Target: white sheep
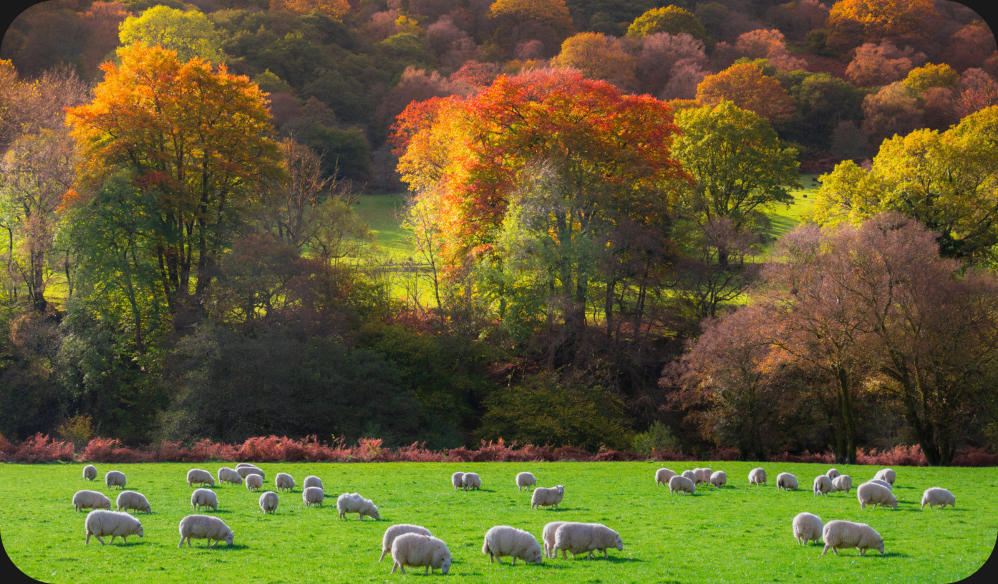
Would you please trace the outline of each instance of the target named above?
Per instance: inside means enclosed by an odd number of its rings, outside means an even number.
[[[875,478],[866,482],[871,483],[878,484],[892,491],[892,485],[888,482],[884,480]]]
[[[95,466],[89,464],[85,466],[84,465],[82,473],[85,480],[94,481],[97,475],[97,470]]]
[[[674,494],[678,492],[690,493],[691,494],[695,493],[695,485],[693,481],[687,477],[682,475],[676,475],[671,478],[669,482],[670,494]]]
[[[217,472],[218,480],[220,484],[226,482],[233,484],[243,484],[243,478],[235,469],[228,467],[220,467]]]
[[[695,485],[697,484],[698,478],[694,470],[684,470],[679,476],[686,478],[691,481]]]
[[[523,488],[536,485],[536,479],[532,473],[528,472],[521,472],[516,475],[515,481],[518,488],[518,491],[522,491]]]
[[[885,468],[878,471],[874,478],[883,480],[891,484],[892,487],[895,482],[896,476],[895,471],[889,468]]]
[[[554,487],[539,487],[535,488],[532,494],[530,508],[539,508],[542,506],[552,506],[557,509],[564,496],[564,485],[557,485]]]
[[[214,478],[211,473],[205,470],[196,468],[188,470],[186,477],[189,487],[196,483],[197,484],[206,484],[210,486],[214,486]]]
[[[474,489],[476,490],[480,489],[481,485],[481,477],[476,473],[470,472],[464,474],[462,478],[463,486],[464,490]]]
[[[465,473],[459,471],[453,473],[451,477],[451,481],[454,489],[458,489],[463,487],[463,478]]]
[[[346,513],[358,513],[358,519],[362,521],[364,516],[372,517],[375,520],[380,520],[380,516],[377,508],[372,501],[363,497],[357,493],[343,493],[337,499],[337,508],[340,519],[345,519]]]
[[[875,509],[877,505],[889,506],[897,510],[897,500],[890,490],[878,484],[868,482],[860,485],[857,489],[857,497],[861,505],[861,509],[865,509],[865,506],[872,503]]]
[[[286,489],[290,492],[294,488],[295,484],[293,477],[289,474],[281,472],[276,474],[274,479],[275,483],[275,488],[279,491]]]
[[[244,479],[250,474],[257,474],[264,478],[265,478],[265,474],[262,470],[255,466],[250,464],[244,463],[240,463],[236,468],[237,473]]]
[[[535,537],[526,531],[505,525],[491,527],[485,534],[481,553],[489,555],[491,564],[496,558],[501,563],[501,557],[510,555],[513,559],[512,564],[513,566],[518,558],[529,563],[542,564],[542,555],[541,548]]]
[[[233,545],[234,533],[222,520],[216,517],[205,515],[188,515],[181,520],[179,524],[180,542],[177,547],[182,547],[185,540],[190,548],[192,539],[208,539],[208,548],[212,547],[220,541],[224,541],[229,546]]]
[[[931,508],[937,505],[941,508],[947,505],[955,508],[955,496],[947,489],[939,487],[930,487],[924,491],[921,503],[921,509],[922,511],[927,503]]]
[[[810,540],[820,541],[822,533],[822,522],[820,518],[813,514],[805,512],[801,512],[794,517],[792,521],[792,527],[794,538],[802,545],[806,545]]]
[[[321,507],[324,499],[324,493],[322,487],[305,487],[302,492],[303,501],[306,505],[306,507],[310,507],[311,505],[315,504]]]
[[[266,513],[275,513],[279,503],[279,498],[278,494],[272,491],[266,491],[260,495],[258,501],[259,507]]]
[[[817,475],[813,482],[813,492],[815,496],[820,495],[825,495],[834,490],[834,485],[831,479],[826,475]]]
[[[109,489],[115,486],[123,489],[126,484],[126,476],[122,471],[112,470],[106,473],[105,480],[106,485]]]
[[[115,537],[121,537],[123,541],[127,543],[127,535],[137,535],[143,538],[143,529],[139,520],[126,513],[100,509],[91,511],[86,517],[85,522],[86,539],[85,544],[89,544],[90,537],[94,536],[103,546],[105,542],[100,537],[110,535],[112,544]]]
[[[77,512],[83,509],[110,509],[111,503],[110,499],[100,492],[89,490],[80,490],[73,495],[72,502]]]
[[[263,477],[258,474],[252,473],[246,475],[244,480],[247,489],[251,491],[261,488],[263,483]]]
[[[718,470],[713,472],[710,476],[709,480],[711,484],[715,487],[719,488],[725,486],[727,479],[725,471]]]
[[[149,503],[145,496],[135,491],[127,490],[120,492],[116,500],[116,507],[118,511],[133,509],[137,511],[143,511],[147,513],[151,513],[151,508]]]
[[[833,480],[840,475],[840,473],[836,468],[832,468],[827,471],[826,470],[825,476],[826,476],[831,480]]]
[[[764,469],[760,467],[757,467],[752,469],[749,473],[748,478],[750,484],[760,485],[766,483],[766,473]]]
[[[316,487],[323,488],[322,480],[318,477],[313,475],[309,475],[304,479],[303,484],[303,488],[312,487]]]
[[[571,522],[562,521],[548,522],[544,527],[542,533],[543,546],[545,555],[550,558],[554,558],[556,554],[554,550],[555,536],[558,528],[565,524]]]
[[[596,523],[566,523],[558,528],[555,534],[555,556],[560,549],[566,559],[568,551],[576,555],[588,552],[587,558],[592,558],[592,551],[602,551],[604,556],[607,557],[607,548],[614,547],[619,550],[623,549],[622,539],[617,532],[602,524]]]
[[[211,490],[204,488],[198,488],[191,494],[191,504],[196,510],[200,510],[201,507],[209,507],[216,511],[218,506],[218,500],[216,494]]]
[[[391,553],[392,545],[395,539],[401,535],[407,533],[414,533],[428,536],[431,535],[430,531],[424,527],[412,524],[396,524],[387,528],[383,536],[382,545],[382,552],[379,561],[380,563],[387,554]]]
[[[398,567],[404,575],[406,565],[415,567],[426,566],[425,574],[429,574],[432,569],[440,568],[442,573],[446,575],[451,564],[451,558],[449,550],[443,541],[433,536],[416,533],[405,533],[395,538],[392,544],[391,553],[393,560],[392,574]]]
[[[798,480],[792,473],[782,472],[777,475],[776,482],[779,490],[798,490]]]
[[[677,474],[670,469],[664,467],[657,470],[655,474],[655,481],[657,485],[662,485],[667,486],[670,479]]]
[[[698,480],[697,485],[702,484],[710,484],[710,478],[713,471],[709,468],[704,467],[693,470]]]
[[[844,491],[848,493],[850,491],[852,484],[852,480],[850,475],[841,474],[832,481],[834,490],[837,491]]]
[[[864,555],[867,549],[877,549],[882,555],[884,551],[884,543],[882,537],[867,524],[853,522],[842,520],[833,520],[824,525],[822,532],[822,538],[825,544],[822,555],[826,553],[828,549],[832,549],[834,553],[838,556],[838,549],[851,548],[857,547],[860,551],[860,555]]]

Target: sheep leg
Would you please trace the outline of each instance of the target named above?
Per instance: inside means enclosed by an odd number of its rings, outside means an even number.
[[[395,561],[392,568],[391,573],[394,574],[396,570],[399,566],[399,562]]]
[[[512,565],[515,566],[516,561],[517,557],[515,556],[513,556]]]
[[[425,572],[424,570],[424,575],[429,575],[430,571],[430,567],[429,563],[426,567]]]
[[[865,553],[866,549],[861,547],[859,552],[862,557]]]
[[[112,534],[111,539],[110,537],[110,542],[108,543],[113,543],[114,539],[116,536]]]
[[[827,544],[826,544],[821,555],[824,556],[827,552],[827,550],[831,547]]]
[[[86,537],[86,540],[85,545],[87,545],[89,544],[89,540],[91,536],[91,534],[88,530]]]
[[[387,550],[383,550],[383,551],[380,558],[379,557],[379,562],[383,561],[383,559],[385,556],[387,552]]]
[[[105,543],[101,538],[99,535],[94,534],[94,537],[103,545],[105,545]]]

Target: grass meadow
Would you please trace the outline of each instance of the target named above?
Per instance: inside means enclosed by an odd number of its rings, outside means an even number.
[[[234,546],[206,549],[204,539],[178,550],[178,521],[192,511],[185,471],[198,466],[214,473],[230,463],[188,463],[98,464],[98,481],[88,482],[81,477],[82,463],[0,466],[0,535],[7,555],[25,574],[50,583],[202,582],[276,583],[287,582],[383,582],[425,578],[420,569],[392,576],[390,557],[379,563],[381,535],[390,524],[405,522],[421,524],[447,543],[454,559],[448,578],[471,582],[619,583],[628,582],[904,582],[949,583],[969,576],[985,562],[994,547],[998,525],[998,468],[896,467],[899,509],[860,509],[854,491],[815,498],[809,490],[813,477],[827,470],[827,465],[796,463],[763,463],[771,481],[765,486],[749,486],[746,475],[756,462],[672,463],[648,462],[418,463],[260,463],[267,476],[263,488],[273,490],[273,475],[289,471],[298,483],[291,494],[283,494],[276,515],[263,515],[257,504],[258,495],[239,485],[215,486],[220,503],[217,514],[235,531]],[[555,520],[601,522],[620,532],[624,551],[610,550],[608,559],[545,559],[542,565],[491,565],[481,551],[483,533],[493,525],[506,524],[528,530],[540,540],[543,524]],[[154,512],[140,515],[145,536],[103,546],[93,540],[85,546],[84,512],[75,512],[70,500],[77,489],[90,488],[117,497],[103,485],[104,471],[120,469],[128,476],[128,488],[146,494]],[[801,510],[818,514],[823,520],[844,519],[868,523],[884,537],[886,554],[871,552],[861,557],[855,548],[821,557],[822,544],[798,545],[791,534],[791,519]],[[653,482],[654,471],[664,465],[678,472],[701,465],[728,472],[729,485],[721,489],[701,486],[694,496],[673,495]],[[530,492],[518,492],[513,482],[516,472],[533,471],[540,486],[565,485],[565,497],[560,509],[530,510]],[[334,499],[342,492],[358,492],[376,502],[382,520],[338,519]],[[929,486],[944,486],[956,494],[957,507],[919,511],[921,493]],[[324,507],[306,509],[301,499],[301,482],[309,473],[321,477],[328,498]],[[478,472],[483,479],[482,491],[454,491],[449,475],[456,470]],[[793,472],[803,490],[781,493],[774,484],[777,472]],[[877,467],[846,465],[836,467],[859,483],[872,477]]]

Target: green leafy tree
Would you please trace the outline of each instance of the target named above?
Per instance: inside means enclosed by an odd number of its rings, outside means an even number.
[[[213,63],[224,62],[224,56],[220,50],[221,40],[212,23],[205,14],[197,10],[181,10],[160,5],[147,9],[137,16],[128,16],[119,26],[119,37],[121,44],[125,46],[138,42],[151,46],[158,46],[176,51],[179,59],[185,62],[197,56]]]
[[[674,5],[650,9],[635,19],[628,28],[626,35],[636,37],[643,37],[651,34],[663,32],[671,34],[687,33],[702,41],[707,42],[708,38],[706,30],[697,17],[685,9]]]

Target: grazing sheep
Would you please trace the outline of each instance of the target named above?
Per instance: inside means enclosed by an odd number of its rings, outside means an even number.
[[[671,478],[669,482],[670,494],[674,494],[677,492],[681,492],[693,494],[695,493],[695,485],[693,481],[687,477],[682,475],[676,475]]]
[[[212,547],[220,541],[224,541],[229,546],[233,545],[234,533],[222,520],[216,517],[205,515],[188,515],[181,520],[179,524],[180,542],[177,547],[182,547],[184,540],[191,547],[191,539],[208,539],[208,548]]]
[[[100,492],[89,490],[80,490],[75,493],[72,499],[72,502],[77,512],[83,509],[110,509],[111,503],[110,499]]]
[[[815,477],[813,484],[813,492],[815,496],[820,495],[825,495],[834,490],[834,485],[831,479],[826,475],[819,475]]]
[[[813,514],[805,512],[801,512],[794,517],[792,521],[792,527],[794,538],[802,545],[806,545],[810,540],[820,541],[822,533],[822,522],[820,518]]]
[[[316,487],[323,488],[322,481],[317,476],[309,475],[304,479],[303,484],[303,488],[312,487]]]
[[[130,491],[126,490],[121,492],[116,499],[116,507],[118,511],[133,509],[137,511],[143,511],[147,513],[151,513],[151,508],[149,503],[145,496],[135,491]]]
[[[860,485],[857,489],[857,497],[861,505],[861,509],[865,509],[865,506],[872,503],[875,509],[877,505],[889,506],[897,510],[897,500],[890,490],[878,484],[866,482]]]
[[[555,534],[555,556],[560,549],[566,559],[568,551],[576,555],[588,552],[587,558],[592,558],[592,551],[602,551],[604,556],[607,557],[607,548],[614,547],[619,550],[623,549],[622,539],[618,533],[604,525],[597,523],[567,523],[558,528]]]
[[[464,490],[474,489],[476,490],[480,489],[481,485],[481,479],[477,473],[469,472],[471,473],[464,473],[462,478],[463,486]]]
[[[279,492],[284,489],[290,491],[295,487],[295,482],[292,476],[286,473],[277,473],[275,476],[275,486]]]
[[[542,555],[541,548],[535,537],[526,531],[505,525],[491,527],[485,534],[481,553],[490,555],[490,564],[496,558],[500,564],[502,556],[513,556],[512,566],[519,559],[529,563],[542,564]]]
[[[258,503],[261,509],[266,513],[275,513],[279,503],[279,499],[278,494],[272,491],[264,491],[259,498]]]
[[[523,487],[536,486],[536,480],[533,474],[529,472],[521,472],[516,475],[515,481],[518,488],[518,491],[522,491]]]
[[[703,467],[705,468],[698,468],[694,470],[694,473],[697,477],[696,485],[703,484],[709,484],[712,472],[710,468]]]
[[[110,535],[112,544],[115,537],[121,537],[126,544],[128,535],[137,535],[143,538],[143,529],[139,520],[129,514],[102,509],[90,511],[85,520],[86,544],[89,544],[90,537],[94,536],[103,546],[105,542],[100,537]]]
[[[88,464],[83,469],[82,473],[85,480],[94,481],[97,475],[97,470],[95,466]]]
[[[777,475],[777,485],[779,490],[798,490],[798,480],[792,473],[782,472]]]
[[[240,463],[236,468],[237,473],[244,479],[250,474],[256,474],[262,477],[260,478],[265,478],[264,472],[256,466],[244,463]]]
[[[219,483],[227,482],[233,484],[242,484],[243,478],[235,469],[228,467],[219,467],[217,474]]]
[[[199,511],[201,507],[210,507],[213,511],[217,511],[218,501],[216,494],[211,490],[203,488],[198,488],[192,493],[191,500],[192,507]]]
[[[542,506],[552,506],[556,509],[563,499],[564,493],[564,485],[557,485],[554,487],[538,487],[534,489],[531,499],[531,508],[538,508]]]
[[[850,491],[852,484],[852,480],[850,475],[840,475],[832,481],[834,490],[837,491],[844,491],[848,493]]]
[[[832,468],[827,471],[826,470],[825,476],[827,476],[830,480],[834,480],[836,477],[840,476],[840,472],[836,469]]]
[[[760,467],[757,467],[752,469],[749,473],[748,478],[750,484],[760,485],[766,483],[766,473],[764,469]]]
[[[655,480],[657,485],[661,484],[662,485],[667,486],[670,479],[674,476],[676,476],[676,473],[670,469],[666,468],[661,468],[656,471],[655,476]]]
[[[126,484],[126,477],[124,473],[116,470],[106,472],[105,481],[107,488],[111,488],[115,486],[123,489]]]
[[[302,493],[303,501],[306,505],[306,507],[310,507],[313,503],[319,506],[322,506],[324,495],[322,488],[318,487],[305,487]]]
[[[725,486],[727,480],[725,471],[719,471],[714,471],[710,476],[709,480],[711,484],[715,487],[719,488]]]
[[[433,536],[416,533],[404,533],[395,538],[392,544],[391,552],[393,563],[392,574],[398,567],[404,575],[406,565],[415,567],[426,566],[425,574],[429,574],[432,569],[441,569],[442,574],[446,575],[451,564],[451,558],[449,550],[443,541]]]
[[[424,527],[412,524],[396,524],[387,528],[384,534],[382,542],[382,552],[378,562],[382,561],[385,556],[391,552],[392,545],[395,539],[401,535],[407,533],[414,533],[428,536],[431,535],[430,531]]]
[[[886,481],[881,479],[877,479],[875,478],[868,481],[866,482],[871,483],[878,484],[892,491],[892,485]]]
[[[854,547],[860,549],[860,555],[864,555],[867,549],[877,549],[882,555],[884,551],[884,543],[882,537],[867,524],[853,522],[842,520],[833,520],[824,525],[822,532],[822,538],[825,544],[822,555],[826,553],[828,549],[832,549],[834,553],[838,556],[838,549],[850,548]]]
[[[375,520],[380,520],[380,516],[377,508],[372,501],[363,497],[357,493],[344,493],[339,496],[336,503],[340,519],[345,519],[346,513],[358,513],[358,519],[362,521],[364,516],[372,517]]]
[[[694,470],[684,470],[679,476],[686,478],[691,481],[695,485],[697,484],[698,478]]]
[[[458,489],[463,487],[463,478],[465,473],[461,472],[454,472],[451,477],[451,481],[454,489]]]
[[[921,510],[924,510],[925,505],[928,504],[930,509],[934,506],[938,506],[941,508],[947,505],[955,507],[955,496],[947,489],[939,487],[932,487],[925,490],[921,502]]]
[[[188,470],[186,477],[189,487],[196,483],[199,484],[206,484],[210,486],[214,486],[214,478],[208,471],[197,468]]]
[[[247,489],[251,491],[261,488],[263,483],[263,478],[261,475],[253,473],[255,474],[247,474],[245,477],[245,484]]]
[[[895,471],[889,468],[885,468],[887,469],[882,469],[877,472],[874,478],[883,480],[891,484],[892,487],[895,482],[896,476]]]
[[[548,522],[543,528],[542,537],[545,555],[550,558],[554,558],[556,556],[556,552],[554,551],[555,537],[558,528],[570,522],[560,521]]]

